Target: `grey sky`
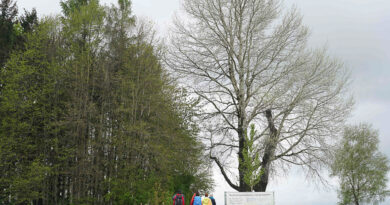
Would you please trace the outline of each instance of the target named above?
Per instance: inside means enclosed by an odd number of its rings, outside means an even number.
[[[372,123],[375,128],[380,130],[380,148],[390,159],[390,122],[388,118],[390,114],[390,0],[288,0],[287,5],[295,4],[302,12],[305,24],[310,28],[312,35],[310,42],[313,47],[326,45],[331,55],[341,59],[351,69],[353,81],[351,86],[356,100],[355,108],[349,121],[350,123],[367,122]],[[293,169],[288,177],[280,177],[275,181],[271,183],[268,190],[275,191],[277,205],[293,205],[297,204],[304,205],[328,205],[337,203],[337,193],[333,190],[318,189],[312,184],[308,184],[300,170]],[[136,15],[147,17],[156,23],[157,29],[161,32],[165,32],[174,14],[180,7],[180,0],[133,0],[133,10]],[[60,13],[59,0],[18,0],[18,6],[30,9],[34,6],[40,15]],[[215,178],[218,185],[215,190],[215,194],[218,204],[222,204],[224,191],[231,191],[223,180],[219,173],[215,170]],[[101,0],[102,3],[113,3],[117,0]],[[390,204],[390,199],[381,204]]]

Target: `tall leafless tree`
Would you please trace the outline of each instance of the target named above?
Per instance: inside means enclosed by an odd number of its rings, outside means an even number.
[[[255,145],[257,150],[261,155],[261,166],[254,172],[260,176],[259,182],[252,188],[256,191],[265,191],[271,175],[278,170],[288,168],[293,164],[301,166],[313,176],[320,176],[319,170],[326,160],[326,154],[333,138],[337,135],[352,105],[352,99],[345,96],[348,82],[348,72],[340,62],[327,56],[325,49],[312,50],[307,47],[308,30],[302,23],[302,19],[296,8],[284,9],[279,0],[184,0],[184,10],[188,21],[176,21],[170,48],[168,49],[167,64],[183,79],[183,83],[201,99],[202,112],[199,121],[202,125],[205,141],[208,148],[210,158],[216,163],[227,183],[233,188],[239,191],[249,191],[250,187],[244,181],[245,171],[243,152],[249,124],[255,124],[257,132]]]

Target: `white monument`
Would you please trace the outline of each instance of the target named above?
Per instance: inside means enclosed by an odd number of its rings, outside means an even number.
[[[274,192],[225,192],[225,205],[275,205],[274,194]]]

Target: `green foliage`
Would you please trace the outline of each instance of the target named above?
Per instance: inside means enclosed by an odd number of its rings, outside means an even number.
[[[79,11],[82,6],[84,6],[88,5],[90,1],[88,0],[67,0],[65,1],[61,1],[60,4],[62,11],[65,16],[69,16],[73,13],[77,13],[77,11]]]
[[[26,167],[23,167],[22,173],[12,178],[11,177],[12,185],[10,192],[14,194],[16,199],[14,202],[17,204],[27,203],[33,199],[38,199],[42,197],[42,188],[41,184],[44,183],[46,176],[51,170],[49,166],[43,163],[38,159],[34,161]]]
[[[21,25],[22,24],[17,23],[13,25],[13,31],[15,36],[21,36],[23,33],[23,29]]]
[[[38,24],[38,19],[36,10],[35,8],[30,11],[32,12],[30,12],[26,10],[25,9],[25,13],[19,18],[19,23],[20,23],[22,27],[24,32],[28,33],[34,30],[34,29]]]
[[[259,154],[259,153],[255,148],[255,137],[256,133],[254,124],[252,124],[250,128],[251,128],[249,136],[246,133],[245,138],[245,140],[243,152],[243,158],[242,165],[244,173],[244,181],[253,191],[253,186],[257,184],[260,180],[261,174],[262,176],[263,171],[264,170],[260,169],[261,165]]]
[[[15,1],[10,0],[2,0],[0,6],[1,13],[0,14],[0,70],[8,58],[11,52],[16,49],[17,50],[22,48],[28,33],[31,32],[36,25],[38,20],[36,11],[34,8],[31,12],[25,11],[25,14],[18,18],[18,9]]]
[[[0,68],[1,68],[8,57],[9,53],[13,46],[16,37],[14,33],[13,25],[16,20],[17,15],[18,11],[17,8],[16,3],[10,0],[2,0],[0,6],[1,11],[0,18]]]
[[[332,165],[332,175],[339,177],[340,183],[339,197],[341,201],[338,203],[344,205],[365,203],[376,204],[390,195],[390,191],[387,188],[387,174],[389,170],[388,158],[377,150],[379,142],[378,137],[378,132],[372,128],[372,126],[365,124],[360,124],[353,126],[349,126],[345,128],[342,141],[336,152],[335,160]]]
[[[1,178],[1,186],[6,190],[5,194],[0,194],[0,199],[8,198],[7,195],[12,195],[11,199],[18,203],[36,199],[42,197],[42,187],[40,186],[51,170],[49,163],[44,155],[55,154],[54,150],[55,142],[54,137],[57,133],[56,126],[52,120],[59,116],[62,111],[59,104],[55,101],[57,94],[55,90],[57,66],[47,58],[48,48],[48,31],[51,29],[49,24],[43,24],[37,31],[28,37],[29,43],[26,47],[26,50],[14,54],[1,71],[0,75],[3,83],[2,92],[0,96],[0,113],[2,116],[0,123],[0,155],[2,156],[0,160],[0,170],[4,174]]]

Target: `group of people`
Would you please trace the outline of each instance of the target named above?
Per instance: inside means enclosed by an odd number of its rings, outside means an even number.
[[[192,197],[191,202],[190,200],[190,205],[216,205],[216,202],[212,194],[208,195],[208,193],[205,193],[204,197],[201,197],[199,193],[200,192],[195,192]],[[185,201],[184,196],[181,192],[182,191],[177,191],[175,195],[172,197],[173,201],[173,205],[185,205]]]

